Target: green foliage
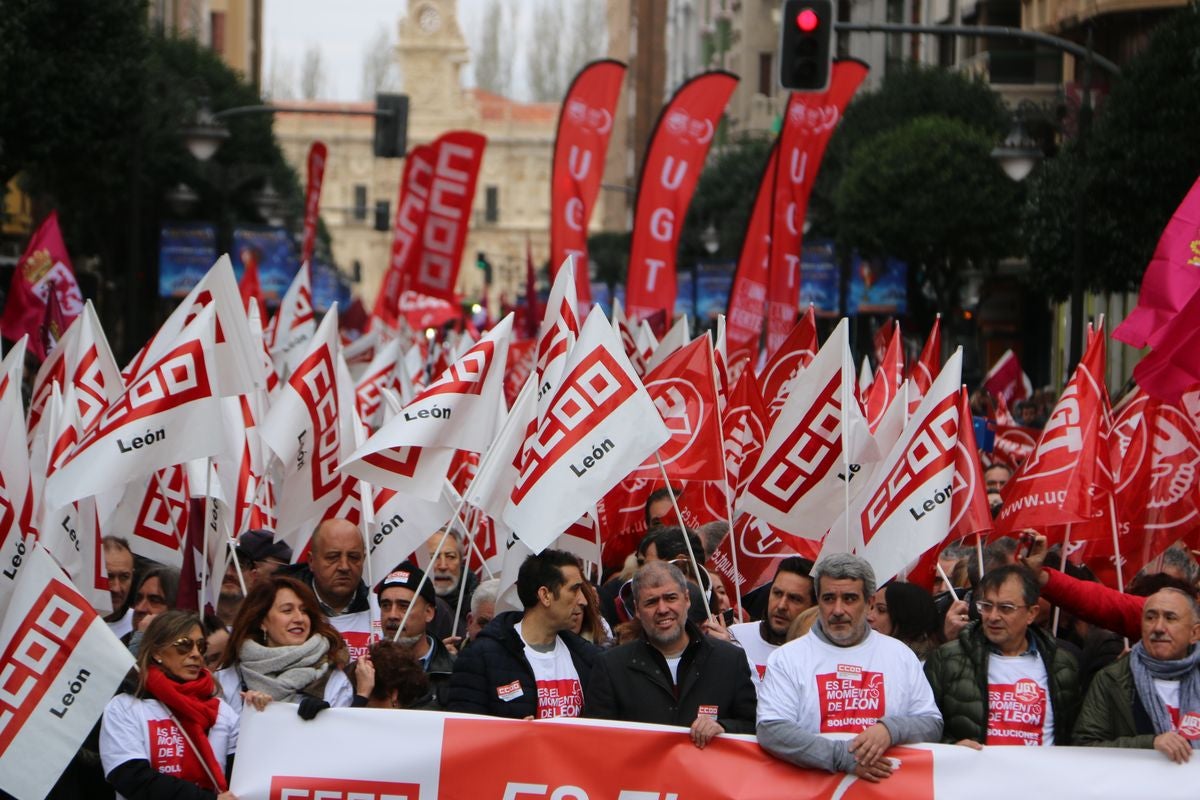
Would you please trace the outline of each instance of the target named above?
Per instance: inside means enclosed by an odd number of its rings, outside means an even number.
[[[908,262],[917,272],[918,285],[930,284],[942,309],[954,308],[962,269],[991,264],[1013,251],[1019,199],[1017,187],[990,156],[994,140],[990,134],[962,121],[941,116],[925,116],[909,121],[858,144],[835,195],[838,240],[841,247],[858,249],[865,256],[893,256]]]
[[[631,236],[628,232],[602,232],[588,236],[588,257],[592,267],[591,271],[595,280],[614,286],[624,282],[626,274]]]
[[[680,239],[678,262],[681,268],[698,260],[716,259],[736,260],[741,250],[741,245],[772,144],[771,140],[762,137],[742,136],[724,147],[708,164],[702,174],[688,212]],[[710,256],[701,243],[701,234],[711,222],[716,228],[720,245],[715,255]]]
[[[1170,16],[1156,29],[1145,50],[1127,66],[1098,114],[1083,153],[1075,142],[1030,177],[1030,190],[1024,210],[1024,223],[1033,285],[1055,299],[1065,299],[1071,287],[1069,265],[1073,263],[1075,202],[1083,200],[1085,219],[1084,249],[1087,287],[1095,291],[1122,291],[1135,288],[1173,211],[1200,174],[1200,149],[1196,145],[1196,133],[1200,128],[1200,13],[1193,6]]]

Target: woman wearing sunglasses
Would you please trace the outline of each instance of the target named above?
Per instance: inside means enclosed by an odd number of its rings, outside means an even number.
[[[322,708],[351,706],[355,692],[342,669],[349,658],[341,636],[320,611],[316,596],[306,584],[292,577],[272,575],[256,584],[246,597],[236,618],[216,677],[226,700],[239,714],[247,701],[261,711],[271,700],[301,703],[300,715],[308,719]]]
[[[100,751],[104,774],[119,796],[131,800],[166,798],[237,800],[227,789],[227,775],[237,743],[238,716],[219,696],[214,678],[205,667],[204,656],[207,646],[198,615],[170,610],[156,617],[145,631],[137,659],[138,681],[134,692],[117,694],[107,705],[101,726]]]

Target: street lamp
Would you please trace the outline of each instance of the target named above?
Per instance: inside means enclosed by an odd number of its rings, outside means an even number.
[[[200,199],[199,195],[186,183],[180,182],[165,193],[164,197],[173,213],[181,217],[186,217],[196,206]]]
[[[991,155],[1000,165],[1011,180],[1018,182],[1023,181],[1043,157],[1041,150],[1037,148],[1036,143],[1028,134],[1025,128],[1024,112],[1023,108],[1018,108],[1013,117],[1013,126],[1002,144],[992,150]]]
[[[284,222],[282,215],[284,204],[283,196],[274,188],[272,180],[268,178],[262,189],[253,196],[253,201],[260,216],[270,225],[277,227],[282,226]]]
[[[180,130],[180,135],[191,154],[200,162],[207,162],[230,136],[228,128],[215,118],[208,104],[207,98],[202,98],[199,102],[194,123]]]
[[[702,245],[710,257],[715,256],[720,247],[720,240],[718,232],[711,221],[702,232],[700,239]]]

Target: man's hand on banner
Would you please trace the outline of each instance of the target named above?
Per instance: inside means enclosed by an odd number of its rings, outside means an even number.
[[[857,735],[849,744],[848,749],[860,765],[873,766],[876,762],[881,761],[884,753],[892,745],[892,737],[886,726],[881,723],[875,723]]]
[[[243,702],[252,705],[258,711],[262,712],[273,699],[267,693],[252,690],[242,691]]]
[[[724,728],[711,716],[702,714],[693,723],[690,730],[690,734],[693,742],[698,748],[702,749],[714,738],[724,732]]]
[[[882,780],[891,776],[893,769],[891,761],[884,759],[869,765],[859,764],[855,767],[854,774],[861,779],[874,783],[878,783]]]
[[[1173,762],[1179,764],[1184,764],[1189,760],[1192,754],[1192,747],[1190,742],[1177,732],[1169,731],[1156,736],[1153,741],[1153,747]]]
[[[983,749],[983,745],[972,739],[963,739],[956,742],[955,745],[962,746],[975,750],[980,751]]]

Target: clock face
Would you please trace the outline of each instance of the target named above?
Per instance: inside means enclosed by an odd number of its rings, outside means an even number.
[[[440,28],[441,22],[440,15],[437,9],[429,4],[420,9],[418,16],[418,24],[421,30],[426,33],[434,33]]]

